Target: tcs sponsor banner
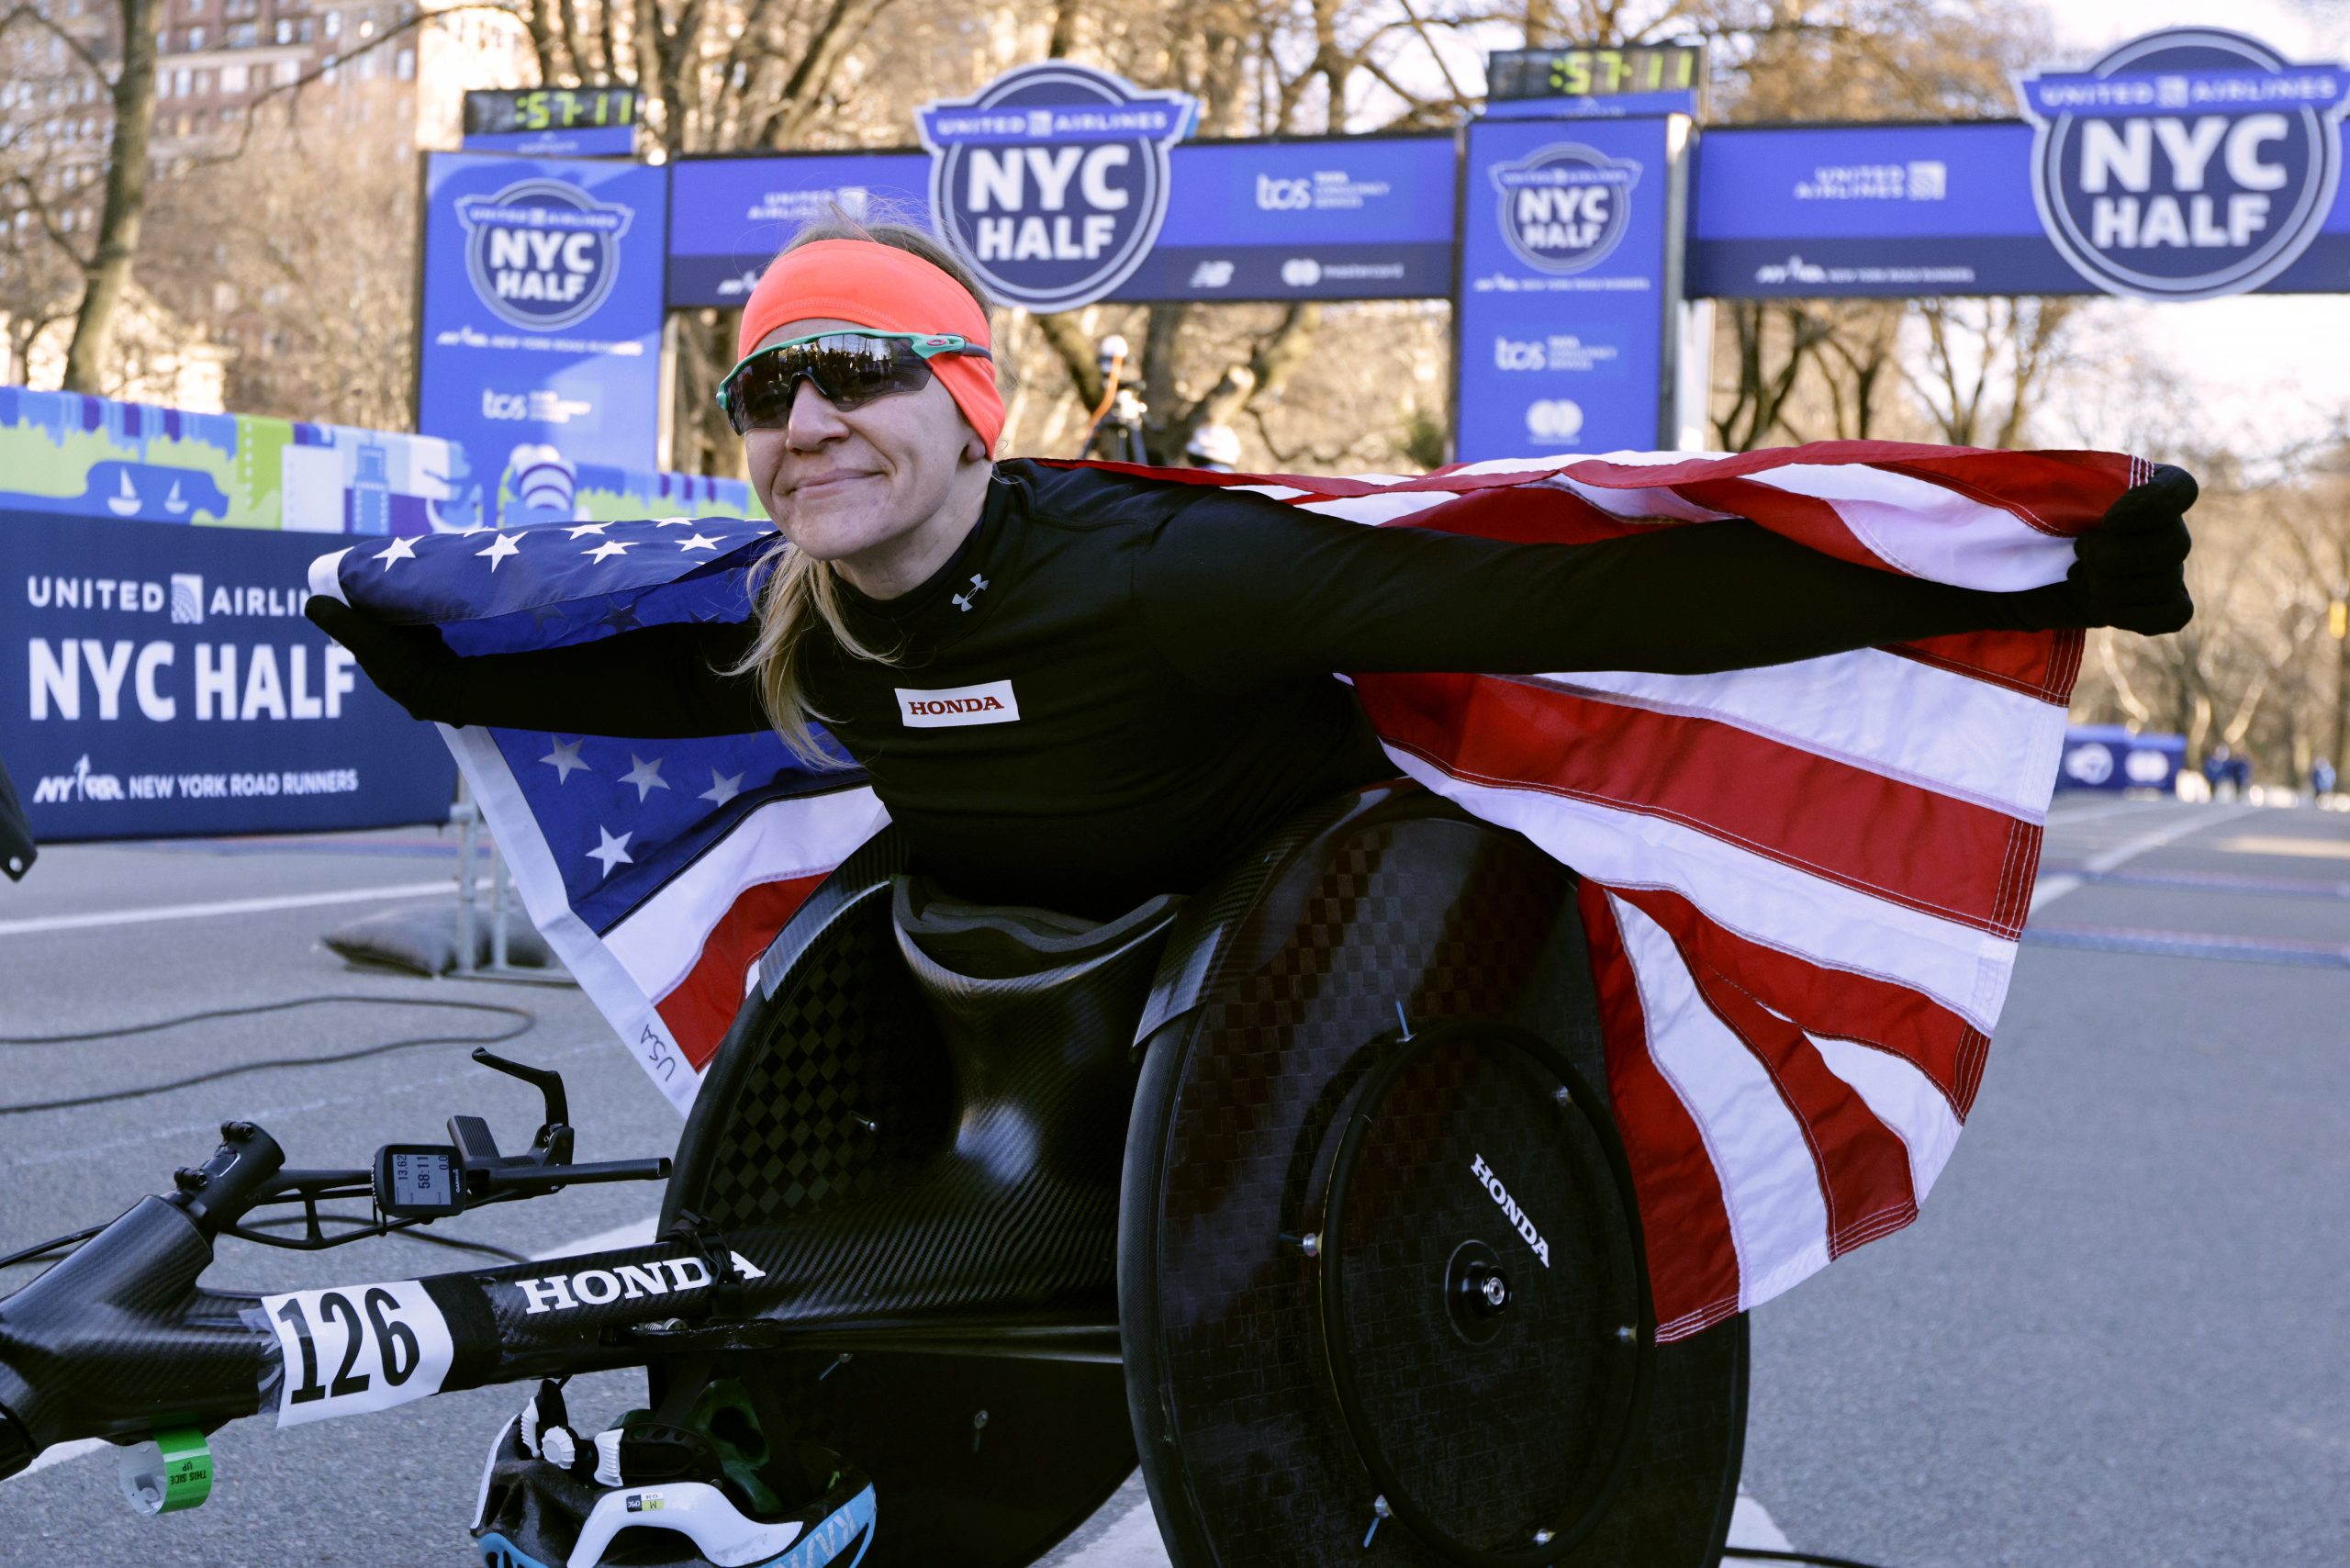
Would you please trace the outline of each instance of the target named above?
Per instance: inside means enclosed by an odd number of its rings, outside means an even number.
[[[1519,455],[1651,449],[1673,442],[1662,389],[1672,385],[1668,331],[1678,323],[1677,270],[1668,263],[1680,217],[1677,196],[1686,119],[1482,122],[1469,127],[1458,321],[1456,444],[1460,462]]]
[[[474,497],[451,484],[465,465],[445,440],[252,416],[197,413],[72,394],[0,386],[0,521],[16,515],[68,516],[320,532],[417,534],[479,521]]]
[[[432,153],[426,173],[427,241],[421,316],[419,423],[425,431],[460,442],[485,475],[505,467],[514,447],[551,445],[572,456],[646,470],[656,466],[666,231],[666,172],[631,164]]]
[[[1111,297],[1140,300],[1443,297],[1452,293],[1454,215],[1459,163],[1455,140],[1449,135],[1188,143],[1173,150],[1170,205],[1157,244]]]
[[[431,726],[414,721],[363,678],[349,655],[302,618],[308,565],[320,549],[314,538],[261,530],[178,529],[108,520],[16,518],[0,528],[0,588],[7,600],[6,655],[17,668],[0,700],[0,745],[39,841],[336,829],[443,820],[453,788],[453,763]]]
[[[1168,207],[1156,244],[1108,297],[1125,300],[1444,297],[1452,292],[1454,213],[1459,161],[1451,135],[1182,143],[1171,148]],[[682,160],[673,165],[668,301],[673,308],[740,307],[764,268],[801,225],[838,209],[860,220],[890,219],[931,228],[928,158],[919,152],[873,152]]]

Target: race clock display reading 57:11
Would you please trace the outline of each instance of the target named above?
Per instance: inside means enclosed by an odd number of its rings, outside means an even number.
[[[1647,93],[1697,90],[1704,79],[1704,49],[1701,43],[1667,43],[1600,48],[1540,49],[1495,51],[1489,61],[1489,97],[1497,100],[1561,97],[1598,97]]]
[[[635,88],[603,88],[470,91],[464,95],[464,131],[468,136],[626,127],[635,122],[637,103]]]

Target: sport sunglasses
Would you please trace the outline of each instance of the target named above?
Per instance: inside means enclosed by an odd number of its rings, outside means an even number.
[[[855,330],[825,332],[774,344],[752,353],[734,366],[719,386],[716,398],[737,433],[786,427],[799,380],[804,376],[835,409],[851,410],[886,396],[919,390],[933,379],[929,361],[940,354],[964,354],[991,360],[990,351],[957,334]]]

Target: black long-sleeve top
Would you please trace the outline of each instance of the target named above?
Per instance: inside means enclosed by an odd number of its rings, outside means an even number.
[[[1737,520],[1583,545],[1527,544],[1326,519],[1256,494],[1011,460],[998,465],[979,524],[950,562],[912,592],[880,602],[845,588],[853,626],[870,646],[898,651],[889,664],[849,657],[821,628],[805,666],[807,696],[908,836],[916,863],[962,896],[1108,916],[1158,891],[1191,890],[1317,798],[1395,773],[1338,671],[1717,671],[1952,633],[2085,624],[2078,596],[2065,584],[2009,595],[1951,588],[1834,560]],[[641,737],[736,734],[766,727],[755,678],[718,675],[745,653],[749,625],[650,627],[559,650],[443,661],[411,711],[446,722]]]

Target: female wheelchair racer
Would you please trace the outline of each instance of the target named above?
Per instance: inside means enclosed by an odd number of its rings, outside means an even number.
[[[688,1122],[655,1249],[358,1291],[341,1306],[375,1315],[382,1371],[450,1388],[647,1363],[654,1397],[639,1419],[596,1437],[570,1431],[552,1381],[497,1442],[476,1521],[486,1562],[1031,1562],[1141,1462],[1176,1562],[1711,1562],[1718,1554],[1742,1421],[1742,1329],[1655,1344],[1628,1181],[1608,1122],[1570,873],[1517,839],[1403,787],[1334,669],[1713,671],[1969,630],[2183,624],[2186,476],[2158,475],[2084,540],[2067,581],[2014,595],[1958,589],[1840,563],[1736,521],[1584,546],[1529,545],[1323,521],[1250,495],[991,459],[1001,422],[979,295],[923,236],[881,230],[805,234],[759,285],[722,398],[789,551],[767,576],[756,629],[658,626],[545,653],[458,659],[428,630],[389,628],[321,599],[312,612],[412,712],[447,722],[643,736],[734,734],[767,722],[812,755],[812,716],[867,769],[894,826],[832,876],[777,941]],[[147,1204],[0,1308],[0,1448],[218,1420],[367,1375],[285,1354],[267,1318],[328,1313],[325,1301],[217,1295],[195,1286],[214,1236],[278,1176],[265,1134],[236,1128],[202,1183]],[[141,1344],[142,1382],[89,1377],[107,1345]],[[482,1154],[484,1194],[528,1178]]]

